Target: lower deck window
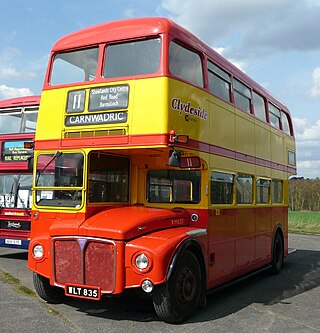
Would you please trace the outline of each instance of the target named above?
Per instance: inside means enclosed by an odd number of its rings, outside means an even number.
[[[270,180],[262,179],[258,179],[256,182],[256,200],[257,204],[268,204],[270,200],[270,186],[271,182]]]
[[[211,176],[211,203],[214,204],[232,204],[233,202],[233,191],[234,175],[226,173],[217,172],[213,172]]]
[[[147,198],[148,202],[153,203],[200,203],[200,171],[188,171],[166,170],[149,170],[147,178]]]
[[[89,202],[127,202],[129,199],[129,159],[124,157],[114,156],[101,153],[91,153],[89,156]]]
[[[283,182],[280,180],[272,180],[272,203],[277,204],[279,204],[283,202]]]
[[[236,193],[237,203],[240,204],[252,204],[253,202],[253,178],[251,175],[239,174],[238,174],[236,178]]]

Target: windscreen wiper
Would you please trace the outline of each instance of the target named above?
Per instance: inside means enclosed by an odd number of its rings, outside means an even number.
[[[47,163],[40,171],[37,171],[36,184],[37,186],[38,181],[40,176],[43,172],[52,162],[63,154],[62,152],[58,151],[56,151],[56,152],[53,156]]]

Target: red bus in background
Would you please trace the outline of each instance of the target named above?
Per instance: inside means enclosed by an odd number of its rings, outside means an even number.
[[[31,202],[32,171],[28,170],[28,160],[33,154],[33,148],[25,148],[25,142],[33,142],[36,127],[40,98],[40,96],[29,96],[4,100],[0,101],[0,247],[6,247],[24,249],[28,249],[30,238],[31,220],[30,216]]]

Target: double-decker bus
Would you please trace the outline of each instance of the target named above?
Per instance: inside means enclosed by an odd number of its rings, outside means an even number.
[[[40,96],[30,96],[15,98],[0,101],[0,247],[6,247],[24,249],[28,249],[30,238],[31,207],[32,201],[31,197],[32,173],[28,167],[28,159],[32,157],[33,153],[32,144],[34,138],[40,99]]]
[[[35,140],[32,227],[28,266],[33,272],[35,290],[47,302],[61,302],[67,296],[94,299],[142,290],[151,295],[156,313],[165,322],[178,323],[190,317],[198,306],[205,306],[207,291],[269,265],[274,272],[279,272],[288,253],[288,177],[295,173],[295,139],[289,111],[283,104],[250,78],[184,28],[165,18],[143,18],[105,23],[72,33],[62,38],[53,46],[43,87]]]

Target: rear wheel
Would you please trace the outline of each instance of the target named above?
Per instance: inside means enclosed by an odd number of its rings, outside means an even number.
[[[174,272],[170,279],[166,283],[156,287],[153,293],[153,302],[155,310],[159,317],[166,322],[171,323],[177,323],[182,322],[189,318],[193,314],[197,307],[201,296],[201,272],[198,260],[194,254],[189,251],[184,251],[181,256]]]
[[[272,254],[272,273],[274,274],[278,274],[281,270],[283,266],[284,254],[284,247],[283,240],[280,234],[280,232],[277,232],[275,235],[273,243]]]
[[[63,302],[63,301],[65,297],[63,289],[56,287],[50,285],[49,280],[49,279],[40,275],[36,273],[33,273],[33,282],[35,289],[37,293],[41,298],[49,303],[55,304]]]

